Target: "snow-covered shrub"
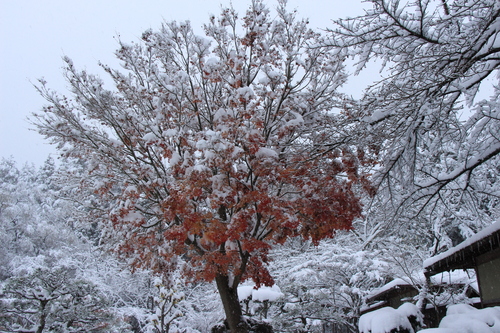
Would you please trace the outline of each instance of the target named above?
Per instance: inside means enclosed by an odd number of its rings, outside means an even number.
[[[271,306],[284,295],[281,290],[277,285],[273,285],[272,287],[262,286],[256,289],[255,284],[249,284],[238,287],[238,295],[239,299],[243,304],[243,311],[246,316],[259,316],[260,319],[267,319],[269,311]]]
[[[217,323],[222,321],[225,316],[221,305],[219,296],[214,285],[210,283],[198,283],[196,284],[190,284],[183,289],[185,296],[185,304],[184,311],[186,315],[181,319],[184,320],[184,325],[204,333],[209,331]]]
[[[178,330],[178,318],[184,316],[180,308],[180,304],[184,299],[184,293],[178,290],[177,285],[169,286],[165,285],[159,277],[154,281],[154,285],[157,290],[157,293],[153,299],[153,312],[148,319],[148,332],[161,333],[167,333]]]
[[[433,333],[496,333],[500,332],[500,307],[493,307],[481,309],[477,309],[467,304],[456,304],[449,307],[447,311],[447,314],[441,321],[438,328],[422,330],[418,332]]]
[[[423,317],[418,308],[414,304],[408,303],[404,303],[397,309],[390,307],[381,308],[362,315],[359,320],[359,333],[415,333],[417,329],[421,327],[423,322]]]

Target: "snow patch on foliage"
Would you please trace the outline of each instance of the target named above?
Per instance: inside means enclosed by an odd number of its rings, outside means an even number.
[[[256,154],[255,154],[257,158],[277,158],[278,156],[278,155],[274,150],[267,148],[261,147],[257,152]]]
[[[179,163],[180,159],[181,161],[181,156],[177,152],[173,152],[171,158],[169,160],[169,164],[170,166],[174,166]]]
[[[292,113],[295,118],[296,119],[289,120],[287,123],[288,126],[299,126],[303,124],[304,124],[304,120],[302,116],[298,113],[296,112],[292,112]]]
[[[252,299],[254,301],[270,301],[272,302],[283,296],[280,288],[276,284],[270,287],[266,286],[262,286],[256,289],[254,285],[246,285],[238,287],[238,297],[240,301],[248,299]]]

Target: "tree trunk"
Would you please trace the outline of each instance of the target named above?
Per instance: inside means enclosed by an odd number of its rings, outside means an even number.
[[[217,286],[223,305],[229,327],[231,333],[248,333],[248,327],[243,318],[241,306],[239,302],[237,291],[237,285],[232,287],[229,286],[229,280],[228,276],[222,275],[217,275],[215,279]]]
[[[40,317],[40,322],[37,329],[36,333],[42,333],[45,327],[46,323],[47,311],[46,307],[48,302],[48,300],[40,300],[40,308],[41,312]]]

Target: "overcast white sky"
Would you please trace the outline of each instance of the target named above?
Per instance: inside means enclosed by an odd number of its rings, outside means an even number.
[[[218,14],[221,5],[226,6],[230,4],[230,0],[29,0],[0,0],[0,158],[13,156],[20,166],[27,162],[41,165],[49,155],[57,156],[54,148],[46,143],[39,134],[32,130],[26,118],[32,113],[38,111],[45,102],[38,94],[31,83],[42,77],[47,80],[49,86],[61,92],[65,92],[65,84],[62,74],[62,55],[71,57],[78,68],[85,68],[91,72],[101,72],[96,64],[100,61],[112,65],[116,64],[113,53],[117,46],[116,36],[125,42],[137,40],[144,30],[159,27],[162,21],[176,21],[190,20],[194,27],[201,27],[207,20],[209,13]],[[289,8],[297,8],[300,17],[309,17],[312,28],[332,27],[331,19],[362,14],[363,5],[360,0],[289,0]],[[233,6],[242,14],[247,7],[250,0],[233,0]],[[276,7],[276,0],[268,0],[268,6]]]

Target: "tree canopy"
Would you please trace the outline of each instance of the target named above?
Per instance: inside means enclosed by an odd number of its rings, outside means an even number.
[[[5,267],[0,273],[10,294],[39,287],[30,274],[13,274],[13,260],[81,237],[115,253],[137,270],[149,269],[155,274],[172,274],[174,281],[155,279],[156,296],[148,299],[149,330],[166,331],[175,326],[204,330],[220,317],[210,297],[210,286],[199,281],[215,281],[231,332],[246,332],[237,286],[248,279],[244,289],[277,283],[280,297],[268,303],[242,296],[248,316],[258,308],[282,330],[320,331],[324,322],[356,332],[360,309],[369,290],[394,277],[406,277],[420,292],[417,302],[423,306],[432,296],[425,281],[419,281],[422,260],[465,239],[499,218],[499,160],[500,146],[498,69],[500,64],[500,4],[493,0],[370,0],[372,8],[359,17],[338,20],[326,35],[309,29],[308,23],[286,9],[286,0],[279,1],[275,12],[268,9],[261,0],[253,0],[243,18],[231,8],[225,8],[199,31],[188,22],[164,22],[160,29],[143,32],[141,40],[128,44],[120,41],[116,56],[123,66],[117,70],[102,63],[103,78],[78,69],[66,56],[65,75],[71,91],[67,97],[51,90],[43,79],[37,87],[49,104],[32,118],[39,131],[60,149],[63,156],[78,161],[78,168],[46,186],[72,185],[50,189],[54,195],[72,198],[55,224],[17,222],[31,219],[36,207],[48,222],[57,210],[32,204],[32,199],[44,202],[34,190],[12,194],[20,174],[5,161],[0,168],[0,178],[4,180],[0,218],[4,219]],[[356,61],[355,74],[380,63],[383,79],[367,87],[359,101],[337,92],[348,79],[346,60],[350,57]],[[72,232],[48,236],[32,230],[53,230],[67,218],[78,222],[78,238]],[[183,301],[185,278],[194,282],[206,301]],[[68,276],[68,285],[84,284],[91,294],[104,286]],[[17,302],[29,310],[35,305],[25,300],[20,292]],[[333,241],[324,241],[340,230],[349,230]],[[50,277],[56,270],[43,267],[42,273]],[[205,321],[201,307],[213,314]],[[55,165],[48,165],[45,172],[52,173]],[[65,274],[71,265],[59,265]],[[66,207],[61,201],[53,207]],[[87,221],[90,228],[80,228]]]
[[[394,0],[371,0],[372,8],[362,16],[337,21],[328,45],[344,50],[357,59],[357,72],[361,71],[371,60],[378,59],[382,65],[384,78],[366,90],[365,95],[351,111],[366,134],[363,138],[367,145],[374,145],[380,149],[381,168],[375,174],[374,181],[379,193],[374,209],[379,216],[372,225],[372,234],[366,237],[367,242],[381,232],[391,232],[395,221],[416,222],[423,217],[444,224],[451,220],[455,221],[454,229],[461,227],[464,238],[492,221],[498,200],[498,157],[500,152],[499,93],[498,86],[500,15],[499,2],[492,0],[473,0],[439,1],[419,0],[410,2]],[[435,226],[435,232],[442,227]]]
[[[236,332],[242,316],[235,288],[241,281],[251,277],[257,285],[273,283],[266,266],[269,248],[291,237],[301,236],[314,242],[333,236],[336,230],[350,228],[352,221],[362,213],[355,183],[367,185],[367,180],[359,170],[364,153],[349,143],[350,118],[342,112],[342,96],[335,91],[345,80],[341,54],[333,49],[314,47],[322,43],[321,36],[307,27],[307,23],[286,10],[284,1],[280,2],[275,19],[261,1],[253,1],[245,16],[241,20],[232,9],[224,9],[219,17],[212,17],[204,27],[205,36],[196,35],[189,22],[164,23],[159,31],[145,31],[141,42],[128,45],[121,43],[116,55],[122,61],[124,72],[102,65],[112,79],[114,88],[109,90],[99,77],[77,70],[70,59],[66,58],[66,76],[71,88],[71,98],[62,97],[46,88],[44,81],[38,89],[50,104],[35,119],[39,131],[59,147],[65,156],[86,159],[88,173],[82,180],[82,185],[94,190],[108,204],[109,222],[102,237],[122,256],[130,259],[133,265],[151,268],[159,272],[166,272],[176,254],[190,261],[190,273],[195,279],[216,280],[231,330]]]

